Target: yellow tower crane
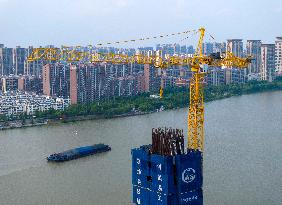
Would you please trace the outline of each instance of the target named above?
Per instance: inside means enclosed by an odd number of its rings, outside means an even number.
[[[208,56],[204,56],[202,52],[202,46],[205,33],[204,27],[199,29],[200,36],[196,50],[191,62],[191,70],[193,73],[192,77],[190,81],[190,99],[188,117],[188,149],[193,150],[198,150],[203,152],[204,148],[204,85],[205,73],[203,70],[204,65],[219,67],[223,66],[230,67],[242,68],[246,68],[251,61],[251,57],[244,58],[240,58],[235,56],[229,52],[225,53],[225,56],[216,55]]]
[[[198,31],[200,35],[195,53],[193,57],[181,56],[167,56],[163,57],[160,52],[156,52],[156,55],[147,55],[137,54],[133,56],[130,56],[123,54],[82,52],[75,47],[75,49],[68,49],[65,45],[62,49],[56,48],[35,48],[27,60],[32,61],[38,60],[55,61],[79,62],[102,63],[125,64],[132,63],[153,65],[156,68],[166,69],[174,65],[191,67],[193,74],[190,80],[190,100],[188,116],[188,149],[191,150],[203,152],[204,146],[204,85],[205,73],[202,66],[206,65],[212,67],[219,67],[223,66],[241,68],[246,68],[251,61],[251,57],[243,58],[235,57],[232,53],[227,52],[223,55],[218,55],[204,56],[202,50],[202,46],[205,33],[205,29],[201,27]],[[163,98],[163,88],[161,85],[160,92],[160,97]],[[143,38],[139,40],[150,39],[148,38]],[[181,32],[187,34],[189,31]],[[175,35],[174,33],[169,35]],[[123,42],[129,42],[128,40]],[[101,43],[96,45],[102,45]],[[107,43],[108,45],[112,43]],[[159,36],[163,37],[164,35]]]

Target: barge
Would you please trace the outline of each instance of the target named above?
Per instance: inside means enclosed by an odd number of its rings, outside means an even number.
[[[47,157],[47,161],[54,162],[62,162],[72,160],[83,157],[99,153],[104,152],[110,151],[111,149],[112,148],[108,145],[102,144],[95,144],[93,145],[75,148],[74,149],[63,151],[65,152],[51,154],[51,155]]]

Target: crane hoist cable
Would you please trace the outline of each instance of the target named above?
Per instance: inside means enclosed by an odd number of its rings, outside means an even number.
[[[191,32],[193,32],[196,30],[186,30],[188,31],[179,32],[175,33],[165,34],[155,36],[145,37],[137,38],[128,40],[116,41],[104,43],[99,43],[94,46],[98,46],[96,47],[100,46],[105,46],[117,44],[127,43],[141,41],[145,41],[155,39],[164,38],[172,36],[182,35],[186,35]]]

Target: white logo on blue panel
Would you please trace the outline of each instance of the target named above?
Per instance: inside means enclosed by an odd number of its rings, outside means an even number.
[[[185,169],[182,173],[182,181],[186,183],[189,183],[195,180],[196,176],[195,173],[196,175],[196,171],[192,168],[189,168]]]

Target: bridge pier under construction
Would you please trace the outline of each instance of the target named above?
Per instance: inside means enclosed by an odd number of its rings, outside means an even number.
[[[132,158],[132,174],[133,196],[133,203],[140,205],[203,205],[203,195],[202,186],[203,182],[202,165],[202,154],[200,151],[190,150],[185,150],[184,145],[184,139],[183,130],[168,128],[158,128],[152,130],[152,145],[145,145],[131,150]]]

